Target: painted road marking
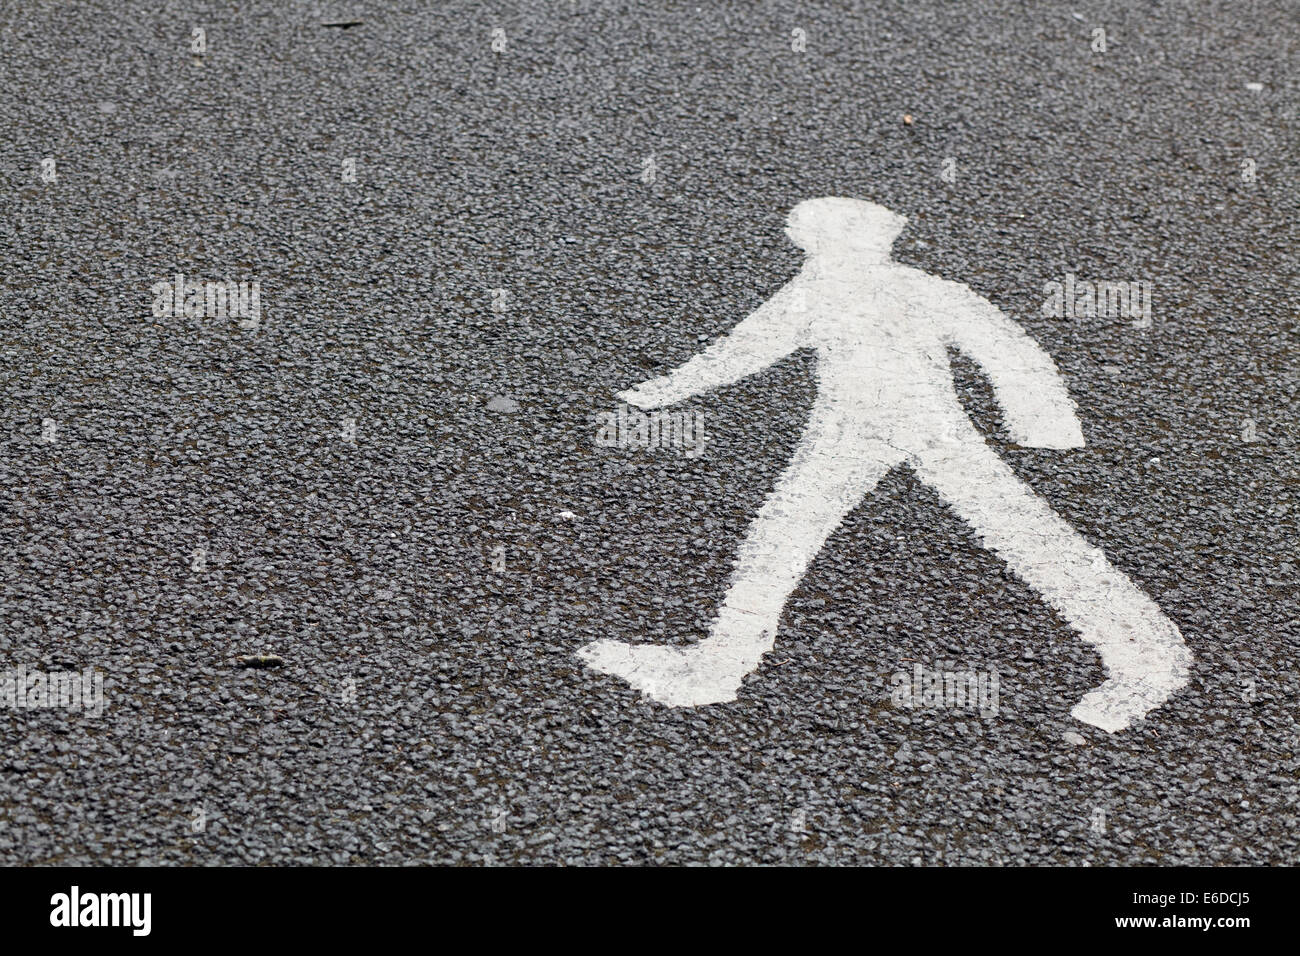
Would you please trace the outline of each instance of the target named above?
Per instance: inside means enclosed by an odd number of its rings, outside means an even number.
[[[1072,708],[1075,718],[1110,732],[1125,729],[1187,683],[1191,656],[1178,629],[1144,593],[1022,483],[975,429],[958,400],[946,352],[950,343],[981,364],[991,380],[1011,435],[1020,445],[1056,449],[1082,448],[1085,440],[1066,387],[1052,359],[1020,327],[970,288],[896,263],[889,254],[907,219],[881,206],[855,199],[828,197],[801,202],[788,216],[786,234],[809,254],[799,274],[729,334],[675,371],[618,394],[621,400],[646,410],[670,405],[760,371],[802,347],[818,354],[818,394],[806,433],[740,547],[729,590],[706,639],[688,649],[597,640],[577,653],[593,669],[621,677],[651,698],[672,706],[695,706],[734,700],[742,680],[772,648],[784,604],[827,538],[891,468],[905,463],[973,528],[982,541],[1098,651],[1110,677]]]

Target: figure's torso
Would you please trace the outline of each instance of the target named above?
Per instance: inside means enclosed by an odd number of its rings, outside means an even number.
[[[857,268],[809,269],[800,278],[806,303],[806,340],[818,353],[819,405],[875,434],[899,436],[938,428],[945,431],[957,420],[968,422],[955,393],[941,316],[929,313],[923,282],[942,281],[906,267],[888,263]]]

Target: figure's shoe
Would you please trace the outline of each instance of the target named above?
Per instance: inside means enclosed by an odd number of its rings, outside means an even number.
[[[1071,711],[1074,718],[1112,733],[1125,729],[1167,701],[1171,694],[1186,685],[1189,679],[1191,653],[1180,641],[1178,645],[1169,644],[1147,649],[1141,656],[1140,666],[1117,673],[1083,698]]]
[[[735,700],[743,678],[757,663],[747,665],[744,661],[695,648],[680,648],[646,644],[636,645],[601,639],[582,648],[576,654],[592,669],[624,679],[633,687],[652,699],[671,706],[700,706]]]

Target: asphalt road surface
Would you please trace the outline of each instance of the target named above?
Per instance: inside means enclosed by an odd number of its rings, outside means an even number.
[[[0,258],[0,671],[101,675],[104,709],[0,704],[0,860],[6,863],[1295,864],[1300,858],[1300,600],[1297,573],[1298,55],[1296,2],[848,3],[114,3],[5,3],[0,21]],[[650,700],[574,655],[597,638],[682,646],[702,639],[723,598],[740,542],[798,443],[816,394],[811,352],[683,404],[708,436],[703,453],[598,444],[598,414],[618,408],[617,393],[678,366],[739,323],[796,274],[803,258],[781,229],[795,203],[822,195],[869,199],[909,218],[893,250],[897,261],[970,287],[1017,321],[1053,358],[1078,408],[1085,448],[1021,448],[1010,439],[986,376],[954,354],[960,400],[1002,460],[1176,623],[1194,657],[1188,685],[1130,729],[1111,734],[1072,718],[1071,707],[1107,677],[1098,654],[905,466],[894,469],[833,533],[784,608],[776,645],[732,702],[678,709]],[[1151,318],[1045,314],[1045,286],[1067,278],[1151,284]],[[894,678],[916,669],[997,675],[997,707],[898,706]],[[158,287],[180,273],[189,282],[257,282],[244,316],[176,313]]]

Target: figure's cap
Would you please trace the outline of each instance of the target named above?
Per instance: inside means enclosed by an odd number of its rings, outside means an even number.
[[[786,232],[792,241],[810,253],[825,253],[837,251],[871,251],[888,253],[894,241],[906,226],[907,218],[875,203],[846,197],[821,197],[800,202],[791,211],[787,219]]]

